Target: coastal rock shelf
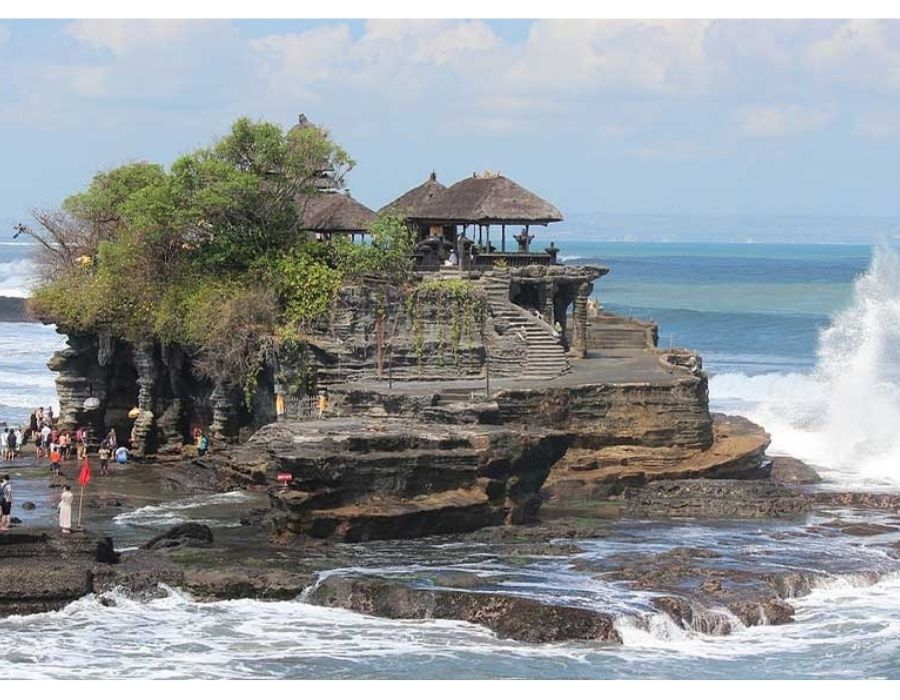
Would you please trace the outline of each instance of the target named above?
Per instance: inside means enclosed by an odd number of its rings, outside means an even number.
[[[275,472],[291,475],[290,488],[271,488],[273,512],[269,518],[276,536],[306,535],[352,541],[417,537],[435,533],[462,532],[497,524],[515,524],[533,520],[540,504],[539,490],[553,464],[564,454],[569,441],[563,432],[538,429],[527,434],[497,426],[439,426],[406,422],[357,419],[334,419],[318,422],[273,424],[262,429],[248,442],[248,448],[270,456],[270,484]]]
[[[361,613],[394,619],[444,619],[459,620],[481,625],[495,632],[498,637],[531,643],[546,643],[573,640],[590,640],[618,644],[622,642],[611,615],[583,608],[541,603],[535,600],[503,594],[460,590],[428,590],[414,588],[402,582],[370,576],[331,575],[316,584],[307,595],[307,601],[314,604],[348,609]]]
[[[178,585],[183,580],[180,569],[168,560],[146,552],[123,556],[116,552],[110,539],[85,533],[72,533],[65,536],[41,530],[16,530],[0,534],[0,616],[35,613],[56,610],[88,594],[105,592],[117,588],[139,595],[155,592],[159,583]]]

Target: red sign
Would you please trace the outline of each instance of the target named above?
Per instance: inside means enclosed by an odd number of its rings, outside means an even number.
[[[91,478],[91,473],[89,461],[87,457],[85,457],[82,463],[80,471],[78,477],[78,482],[82,487],[88,484]]]
[[[283,472],[279,472],[276,478],[278,482],[287,483],[293,481],[293,476],[291,473]]]

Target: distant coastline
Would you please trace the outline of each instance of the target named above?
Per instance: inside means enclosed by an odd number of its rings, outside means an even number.
[[[14,297],[0,296],[0,322],[37,322],[34,318],[30,317],[26,308],[26,303],[27,299],[22,297]]]

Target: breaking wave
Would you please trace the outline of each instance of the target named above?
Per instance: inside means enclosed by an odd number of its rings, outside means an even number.
[[[0,262],[0,296],[23,297],[28,296],[34,281],[34,271],[31,262],[26,259],[18,259],[8,262]]]
[[[788,454],[808,461],[819,467],[828,479],[844,486],[900,486],[900,313],[900,255],[893,249],[883,247],[876,249],[868,270],[855,281],[852,301],[848,307],[833,316],[829,325],[819,336],[816,368],[810,373],[771,373],[754,376],[737,373],[716,374],[710,381],[710,397],[714,408],[739,412],[764,426],[772,435],[772,453]]]

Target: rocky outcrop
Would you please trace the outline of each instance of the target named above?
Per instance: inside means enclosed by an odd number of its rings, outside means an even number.
[[[547,480],[545,490],[550,498],[561,501],[590,500],[617,494],[629,486],[638,486],[660,480],[707,478],[712,479],[753,479],[768,478],[768,473],[763,467],[765,451],[770,441],[769,435],[759,426],[743,418],[717,414],[713,416],[714,441],[707,449],[697,450],[675,445],[613,444],[587,449],[580,446],[573,447],[555,466]],[[577,445],[583,442],[576,438],[573,442]]]
[[[44,531],[14,530],[0,534],[0,616],[41,612],[58,609],[94,590],[94,569],[101,564],[114,564],[119,560],[109,539],[78,533],[63,536]]]
[[[307,597],[308,602],[319,605],[344,608],[365,614],[394,619],[443,619],[460,620],[487,627],[499,637],[530,643],[544,643],[574,640],[593,640],[618,644],[622,642],[611,615],[583,608],[549,604],[499,593],[483,593],[471,591],[414,588],[403,582],[369,576],[331,575],[316,584]]]
[[[638,445],[648,447],[672,447],[690,450],[704,450],[713,443],[712,420],[708,410],[708,389],[706,376],[685,375],[657,382],[602,382],[529,389],[502,388],[495,395],[504,423],[512,425],[528,425],[539,415],[544,424],[574,434],[574,448],[595,449],[612,445]]]
[[[820,483],[823,479],[814,469],[799,459],[785,456],[775,456],[770,459],[770,465],[769,478],[776,483],[794,485],[807,485]]]
[[[307,587],[314,583],[315,577],[311,574],[273,569],[262,569],[245,566],[226,566],[213,569],[186,569],[185,574],[184,585],[191,594],[200,599],[207,600],[221,600],[247,598],[263,600],[291,600],[299,597]]]
[[[553,463],[561,457],[569,443],[565,434],[556,431],[536,430],[526,433],[493,426],[439,426],[410,422],[336,419],[318,422],[273,424],[260,430],[249,442],[247,448],[270,458],[269,482],[273,483],[275,472],[291,475],[289,488],[271,488],[273,512],[270,521],[277,536],[303,535],[352,541],[415,537],[445,532],[464,532],[494,524],[527,522],[535,517],[540,504],[539,490]]]
[[[656,481],[639,488],[630,487],[625,490],[623,511],[628,517],[647,518],[689,517],[694,518],[762,518],[795,517],[810,511],[810,499],[802,494],[770,482],[723,479],[687,479],[672,481]]]
[[[214,538],[211,530],[207,524],[188,522],[174,526],[164,533],[153,538],[140,547],[147,550],[175,549],[174,548],[206,546],[211,544]]]
[[[195,374],[193,357],[182,348],[154,343],[132,344],[107,332],[91,333],[68,332],[67,347],[55,353],[47,364],[50,370],[57,373],[56,384],[60,405],[59,425],[70,431],[82,426],[92,427],[97,440],[114,427],[120,442],[131,441],[131,451],[136,458],[159,454],[180,454],[184,443],[191,443],[191,427],[203,426],[216,441],[223,442],[236,439],[241,428],[247,425],[259,425],[274,419],[274,398],[260,388],[251,408],[247,408],[239,391],[212,384]],[[85,400],[90,398],[99,402],[99,407],[91,410],[84,408]],[[137,409],[137,417],[128,416],[133,409]]]

